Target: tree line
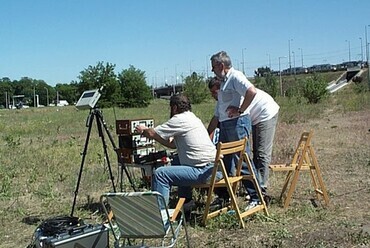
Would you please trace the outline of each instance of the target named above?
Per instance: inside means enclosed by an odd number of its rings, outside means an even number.
[[[38,95],[38,103],[46,106],[49,103],[56,104],[58,100],[66,100],[72,104],[76,103],[84,91],[103,87],[102,94],[98,103],[99,107],[110,107],[114,106],[123,107],[145,107],[149,105],[154,96],[154,89],[147,85],[146,80],[145,71],[140,70],[131,65],[126,69],[121,70],[117,75],[115,72],[115,65],[110,63],[99,62],[94,66],[90,66],[79,73],[77,81],[72,81],[68,84],[58,84],[54,87],[50,86],[43,80],[41,80],[24,77],[19,80],[12,80],[6,77],[0,78],[0,91],[3,96],[0,101],[0,107],[4,108],[7,105],[13,104],[13,99],[21,100],[24,105],[35,106],[35,95]],[[317,102],[328,94],[325,88],[327,83],[316,75],[312,78],[309,78],[288,89],[286,96],[291,97],[299,95],[307,98],[308,102],[313,103]],[[208,78],[193,72],[192,74],[184,78],[182,90],[190,99],[193,104],[197,104],[211,99],[208,88]],[[279,95],[279,83],[277,77],[268,71],[262,75],[255,75],[253,82],[257,87],[265,91],[275,98]],[[15,98],[18,96],[24,96],[21,98]]]

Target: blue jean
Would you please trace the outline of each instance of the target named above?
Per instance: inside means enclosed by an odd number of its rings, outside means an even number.
[[[258,123],[252,126],[253,146],[253,160],[261,185],[262,191],[266,192],[268,184],[269,172],[269,165],[271,161],[271,157],[274,137],[278,118],[278,113],[272,119]]]
[[[159,167],[154,171],[152,179],[152,190],[157,191],[163,195],[165,199],[167,205],[168,205],[171,187],[172,186],[178,186],[178,194],[179,198],[183,197],[187,199],[192,199],[192,185],[197,184],[206,183],[210,178],[212,174],[213,167],[213,163],[210,163],[205,166],[200,167],[184,165],[175,165]]]
[[[251,149],[249,140],[251,135],[251,130],[252,130],[250,117],[249,115],[246,115],[226,121],[220,122],[220,131],[219,142],[226,142],[237,141],[247,136],[248,140],[246,147],[246,152],[251,159]],[[223,157],[224,162],[227,170],[230,175],[235,175],[236,171],[236,166],[239,156],[234,154]],[[255,188],[253,183],[248,180],[244,180],[243,184],[246,190],[250,196],[252,201],[258,201],[259,199]],[[249,172],[246,163],[243,163],[242,168],[241,175],[249,175]],[[253,163],[251,160],[252,168],[255,170]]]

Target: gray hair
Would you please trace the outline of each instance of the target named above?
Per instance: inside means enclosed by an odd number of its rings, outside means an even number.
[[[228,69],[232,67],[232,63],[230,58],[226,52],[225,51],[221,51],[213,55],[212,56],[210,60],[211,60],[211,62],[221,63]]]

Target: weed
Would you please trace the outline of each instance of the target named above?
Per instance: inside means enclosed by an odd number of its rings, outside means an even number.
[[[239,228],[240,223],[235,214],[230,214],[227,213],[219,215],[219,216],[209,220],[208,222],[207,229],[213,230],[222,229],[234,229]]]
[[[366,245],[370,245],[370,234],[362,231],[354,233],[352,233],[348,234],[351,241],[353,244],[365,246]]]
[[[14,137],[13,135],[9,134],[3,137],[4,140],[10,148],[15,148],[19,147],[21,143],[20,141],[20,137]]]
[[[286,239],[292,238],[293,236],[290,232],[290,231],[285,228],[280,228],[278,229],[272,230],[270,233],[272,236],[274,240],[276,240],[277,243],[282,243],[283,240]]]

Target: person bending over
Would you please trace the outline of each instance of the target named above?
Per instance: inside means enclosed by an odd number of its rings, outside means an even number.
[[[273,141],[277,124],[279,106],[269,94],[262,90],[256,88],[256,94],[246,111],[249,112],[252,124],[252,128],[253,160],[261,186],[262,192],[266,197],[264,198],[270,198],[267,194],[268,181],[269,175],[269,166],[271,161],[271,157],[273,145]],[[217,101],[220,88],[221,80],[216,77],[210,79],[208,86],[212,97]]]

